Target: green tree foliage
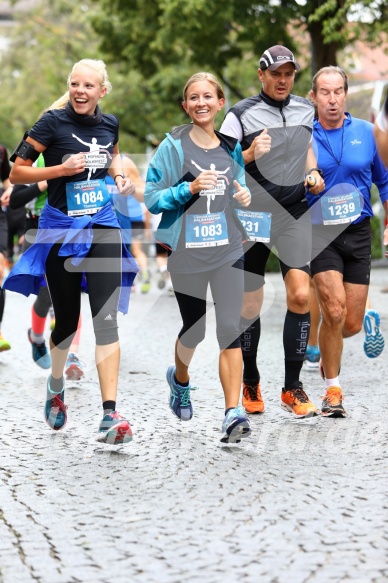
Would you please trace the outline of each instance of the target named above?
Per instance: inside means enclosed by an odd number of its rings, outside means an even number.
[[[163,131],[184,121],[185,117],[180,107],[180,89],[189,75],[200,70],[208,70],[216,74],[227,90],[230,104],[257,91],[259,87],[256,73],[259,56],[266,47],[276,44],[283,44],[295,51],[304,66],[297,78],[295,92],[304,95],[308,91],[312,74],[321,67],[330,64],[337,64],[338,51],[357,39],[376,42],[372,32],[387,30],[386,0],[325,0],[277,0],[261,0],[255,3],[249,0],[140,0],[93,0],[101,9],[92,17],[93,25],[101,40],[100,49],[115,62],[119,62],[123,74],[137,71],[145,97],[136,133],[140,133],[143,119],[153,130],[150,142],[161,138]],[[358,10],[358,17],[369,17],[369,22],[355,23]],[[160,116],[160,100],[164,103],[162,116]]]
[[[19,15],[11,36],[11,49],[2,59],[1,71],[2,101],[0,120],[3,140],[11,149],[37,118],[40,112],[66,90],[66,78],[74,62],[85,57],[105,59],[114,90],[103,100],[104,109],[115,113],[120,118],[120,145],[122,150],[139,153],[157,144],[170,128],[188,120],[181,106],[181,91],[186,79],[198,70],[210,70],[222,81],[227,93],[227,107],[242,97],[256,93],[259,89],[257,74],[258,59],[264,48],[276,44],[283,44],[293,49],[302,65],[302,71],[298,74],[294,92],[304,96],[308,91],[312,72],[324,64],[336,64],[337,51],[358,37],[378,43],[388,23],[386,0],[363,0],[357,3],[353,0],[262,0],[254,4],[252,0],[89,0],[42,0],[35,11]],[[347,20],[356,16],[356,6],[362,15],[369,14],[369,21],[361,25],[355,22],[349,26]]]
[[[25,133],[39,116],[41,112],[66,91],[67,76],[71,70],[72,64],[81,58],[94,57],[99,54],[97,38],[90,24],[90,16],[76,0],[47,0],[30,13],[19,13],[16,25],[11,29],[9,50],[2,58],[0,77],[2,92],[2,106],[0,109],[1,139],[11,150]]]
[[[23,135],[38,118],[41,112],[67,90],[67,77],[74,63],[83,58],[94,58],[106,60],[99,47],[99,38],[91,24],[91,19],[98,6],[87,2],[81,3],[77,0],[44,0],[30,13],[18,13],[15,25],[8,33],[10,44],[9,49],[2,57],[0,76],[2,91],[2,103],[0,115],[1,141],[12,151]],[[103,109],[116,114],[121,121],[120,146],[122,151],[137,152],[144,152],[148,144],[154,144],[148,140],[148,135],[152,136],[152,122],[144,107],[146,91],[149,91],[140,72],[135,70],[123,74],[115,63],[111,63],[107,68],[113,87],[112,93],[103,98]],[[158,109],[158,115],[163,118],[163,103],[161,99]]]

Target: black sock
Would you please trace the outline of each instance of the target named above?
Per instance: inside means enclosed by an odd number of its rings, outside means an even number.
[[[252,320],[241,317],[240,322],[240,327],[242,331],[240,336],[244,366],[243,371],[243,377],[244,381],[249,381],[255,383],[260,381],[260,374],[257,365],[257,354],[261,331],[261,322],[260,317]]]
[[[230,408],[225,409],[225,417],[229,411],[233,409],[234,409],[234,407],[230,407]]]
[[[189,381],[185,382],[182,382],[178,381],[176,376],[174,374],[174,379],[177,384],[182,387],[188,387],[189,385]]]
[[[104,416],[111,413],[116,410],[116,402],[111,400],[107,400],[102,404],[104,412]]]
[[[310,312],[303,314],[298,314],[287,310],[284,325],[283,336],[283,340],[285,360],[285,381],[284,386],[285,390],[295,387],[299,380],[300,372],[302,368],[303,364],[306,347],[308,342],[310,327]]]

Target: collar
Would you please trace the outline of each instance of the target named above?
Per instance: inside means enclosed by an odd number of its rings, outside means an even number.
[[[259,95],[261,98],[266,104],[276,108],[281,109],[289,104],[291,98],[291,94],[289,94],[285,100],[281,101],[275,100],[266,95],[263,90],[261,90]]]
[[[102,118],[102,112],[98,104],[93,115],[77,114],[74,109],[69,100],[65,106],[65,110],[68,116],[74,121],[83,125],[90,126],[94,126],[101,122]]]
[[[350,113],[346,111],[344,113],[346,117],[345,118],[342,125],[338,128],[332,128],[335,129],[340,129],[344,126],[345,126],[349,125],[352,121],[352,117]],[[314,119],[314,126],[316,130],[318,128],[323,129],[322,125],[320,124],[319,119],[320,118],[316,117]],[[329,129],[325,131],[332,131]]]
[[[216,130],[215,129],[215,133],[220,140],[221,147],[227,146],[231,152],[235,150],[238,140],[230,136],[223,134]],[[167,137],[171,137],[174,140],[180,140],[184,134],[189,133],[192,127],[191,123],[174,128],[171,132],[166,134]]]

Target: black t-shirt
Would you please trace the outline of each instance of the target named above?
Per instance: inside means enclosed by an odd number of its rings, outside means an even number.
[[[118,140],[118,119],[113,115],[104,114],[100,122],[92,126],[85,125],[76,122],[69,117],[65,110],[53,110],[48,112],[37,121],[29,132],[29,136],[44,145],[46,149],[43,154],[46,167],[54,166],[62,163],[65,156],[69,156],[81,152],[96,154],[100,160],[105,161],[104,167],[87,167],[83,173],[53,179],[48,181],[48,203],[66,214],[67,210],[66,193],[66,183],[78,181],[104,179],[112,160],[114,146]]]
[[[204,170],[214,169],[219,173],[217,187],[210,191],[202,191],[192,196],[191,200],[185,205],[185,212],[183,217],[182,228],[176,250],[172,252],[168,260],[168,269],[173,273],[192,273],[210,270],[218,267],[230,261],[234,261],[242,257],[242,235],[237,225],[236,219],[231,204],[234,189],[233,182],[233,161],[224,148],[220,147],[206,150],[197,146],[187,133],[182,135],[182,148],[184,153],[183,180],[191,182]],[[225,213],[228,239],[229,243],[215,246],[186,247],[187,241],[194,239],[194,234],[190,237],[189,232],[190,228],[188,215],[209,215],[209,213]],[[198,222],[199,227],[194,227],[199,233],[202,224]],[[206,222],[203,228],[207,229]]]

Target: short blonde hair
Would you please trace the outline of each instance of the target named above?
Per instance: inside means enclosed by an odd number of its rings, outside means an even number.
[[[186,83],[183,90],[183,101],[187,101],[187,93],[189,88],[192,83],[203,81],[207,81],[212,84],[216,91],[218,99],[225,99],[225,95],[223,89],[221,85],[217,79],[213,74],[206,72],[198,72],[190,77]]]
[[[108,75],[104,61],[100,60],[88,59],[83,59],[74,64],[71,72],[68,77],[67,81],[67,85],[69,88],[71,76],[75,69],[79,66],[86,66],[90,68],[96,72],[99,75],[101,87],[106,89],[107,95],[112,90],[112,86],[108,78]]]

